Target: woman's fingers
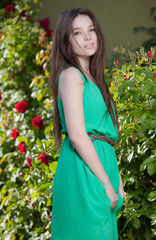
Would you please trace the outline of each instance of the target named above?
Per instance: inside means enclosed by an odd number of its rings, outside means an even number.
[[[116,193],[113,188],[112,184],[109,182],[106,186],[105,184],[106,192],[107,196],[110,198],[111,202],[111,209],[112,209],[116,206],[118,199],[118,197]]]
[[[119,187],[118,193],[122,196],[123,200],[126,196],[128,194],[124,192],[124,189],[120,189]]]

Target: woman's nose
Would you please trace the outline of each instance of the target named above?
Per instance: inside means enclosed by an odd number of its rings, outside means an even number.
[[[84,38],[86,40],[90,40],[91,38],[90,33],[86,32]]]

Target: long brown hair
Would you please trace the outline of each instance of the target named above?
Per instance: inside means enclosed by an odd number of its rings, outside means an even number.
[[[119,134],[119,130],[117,113],[116,106],[105,80],[104,71],[105,47],[105,43],[103,35],[101,29],[97,20],[94,14],[90,10],[82,8],[74,8],[70,10],[65,10],[59,17],[57,22],[56,27],[52,48],[51,61],[51,71],[49,85],[52,89],[53,99],[54,114],[53,125],[53,129],[55,137],[55,146],[59,148],[61,147],[61,125],[59,117],[59,113],[57,100],[58,82],[58,77],[62,70],[68,67],[72,66],[76,67],[85,75],[76,56],[73,51],[71,45],[69,41],[69,37],[72,31],[72,23],[76,16],[81,14],[89,16],[93,23],[98,40],[98,48],[95,54],[90,57],[89,69],[92,76],[95,80],[96,84],[100,89],[107,106],[108,111],[112,119],[115,129],[118,128],[118,136]],[[114,107],[116,116],[115,118],[112,103]],[[87,82],[87,78],[85,77],[85,78]]]

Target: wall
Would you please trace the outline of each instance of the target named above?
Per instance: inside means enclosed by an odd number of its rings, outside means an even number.
[[[150,15],[150,11],[151,7],[156,7],[156,0],[77,0],[45,0],[41,0],[40,7],[39,19],[42,19],[46,17],[50,17],[51,21],[51,27],[54,31],[55,26],[58,16],[63,10],[72,8],[73,7],[83,7],[88,8],[94,12],[101,25],[105,37],[106,43],[106,49],[107,59],[112,53],[114,48],[121,45],[125,45],[129,44],[132,49],[141,46],[142,42],[150,37],[145,33],[141,33],[133,34],[133,28],[143,26],[149,27],[154,26],[154,21]]]

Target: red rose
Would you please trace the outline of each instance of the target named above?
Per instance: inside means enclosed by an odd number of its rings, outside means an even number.
[[[12,138],[15,140],[19,135],[18,131],[15,129],[13,129],[12,132]]]
[[[23,101],[16,103],[16,106],[15,106],[17,110],[19,113],[23,113],[27,110],[28,106],[28,103],[24,101]]]
[[[38,127],[42,130],[44,128],[44,124],[40,116],[35,117],[37,118],[32,119],[32,123],[34,127]]]
[[[36,43],[32,43],[32,45],[35,49],[36,46]]]
[[[137,52],[136,54],[135,52],[135,57],[138,58]]]
[[[124,73],[123,77],[126,78],[127,77]]]
[[[45,18],[45,19],[39,21],[40,25],[44,28],[45,28],[45,29],[49,27],[50,21],[50,19],[49,18]]]
[[[48,28],[45,29],[46,33],[46,36],[49,37],[54,33],[53,30],[52,30]]]
[[[2,99],[1,94],[0,92],[0,101]]]
[[[4,35],[0,35],[0,40],[3,36]]]
[[[16,11],[15,10],[15,4],[13,3],[11,4],[9,4],[5,6],[5,11],[9,13],[12,12]]]
[[[39,66],[39,71],[44,72],[44,70],[43,66]]]
[[[120,64],[119,60],[117,60],[116,63],[118,66]]]
[[[153,77],[156,78],[156,71],[154,74],[153,72]]]
[[[25,154],[26,152],[25,143],[23,142],[22,141],[19,145],[19,150],[20,152]]]
[[[26,160],[28,164],[29,168],[32,167],[31,162],[32,159],[31,158],[27,158]]]
[[[148,57],[151,58],[153,57],[153,55],[151,51],[148,52]]]
[[[38,158],[43,164],[48,165],[48,157],[49,159],[48,155],[42,154],[41,153],[38,157]]]
[[[34,204],[33,203],[32,205],[35,210],[36,208]]]
[[[26,15],[26,10],[23,10],[20,15],[20,17],[25,17]]]

